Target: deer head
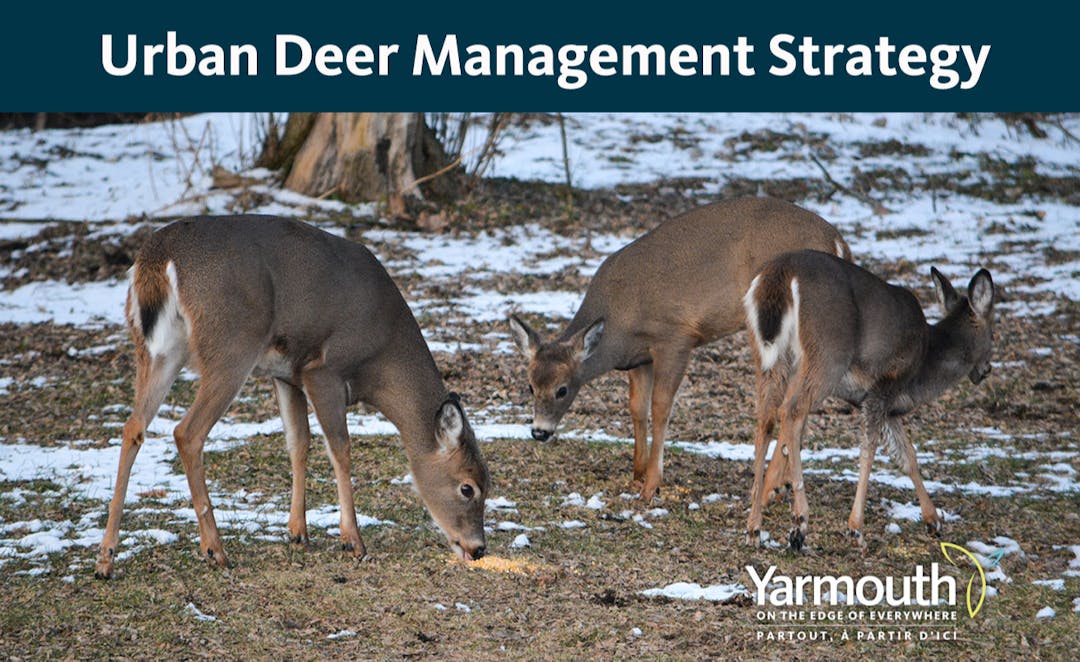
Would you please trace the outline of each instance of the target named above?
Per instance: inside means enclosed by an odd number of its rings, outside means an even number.
[[[940,365],[947,372],[954,372],[959,376],[966,372],[973,383],[978,384],[990,373],[995,290],[990,273],[985,269],[980,269],[970,281],[967,296],[959,295],[947,278],[933,267],[931,273],[939,303],[945,316],[935,327],[938,337],[948,339],[941,348]]]
[[[485,551],[485,534],[484,530],[485,500],[490,486],[488,471],[480,456],[475,436],[465,417],[457,394],[451,393],[435,415],[434,434],[431,451],[413,460],[411,468],[417,489],[435,522],[444,534],[456,554],[466,560],[480,559]]]
[[[534,411],[531,431],[533,438],[539,441],[545,441],[552,437],[561,419],[568,409],[585,381],[582,369],[583,362],[597,349],[604,331],[604,320],[598,320],[574,333],[564,340],[546,342],[519,317],[512,315],[508,320],[516,343],[529,360],[527,369],[530,391],[533,397]]]

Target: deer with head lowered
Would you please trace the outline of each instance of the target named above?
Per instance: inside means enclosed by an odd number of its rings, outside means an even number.
[[[201,375],[195,400],[174,432],[198,522],[202,555],[214,564],[225,565],[225,557],[206,486],[202,456],[205,439],[251,373],[272,377],[293,472],[288,531],[293,542],[306,542],[305,475],[310,439],[308,401],[321,425],[337,484],[343,549],[362,559],[367,551],[357,529],[352,487],[346,407],[361,400],[376,407],[399,429],[418,493],[455,552],[464,559],[478,559],[485,551],[484,504],[490,478],[457,395],[448,392],[414,318],[389,274],[366,248],[300,222],[274,217],[193,218],[176,222],[156,232],[140,250],[133,267],[125,312],[136,355],[135,403],[123,430],[118,476],[96,569],[98,577],[112,574],[129,475],[146,430],[183,366],[190,366]]]
[[[798,552],[805,544],[808,511],[800,455],[807,416],[828,396],[837,396],[861,410],[861,435],[858,484],[847,528],[854,543],[863,548],[864,510],[871,468],[877,448],[881,446],[913,482],[924,522],[932,533],[940,533],[942,520],[922,480],[914,448],[901,426],[901,418],[915,407],[934,400],[965,375],[976,385],[990,372],[993,322],[994,286],[989,272],[981,268],[971,280],[963,297],[937,269],[930,271],[944,318],[929,325],[915,296],[907,289],[891,285],[858,266],[818,251],[804,251],[780,256],[766,265],[745,294],[746,321],[757,368],[757,400],[758,422],[755,438],[754,477],[746,536],[750,545],[759,542],[764,497],[789,475],[793,485],[794,525],[788,536],[789,546]],[[765,454],[777,417],[780,424],[777,445],[765,476]]]
[[[668,220],[608,257],[600,266],[579,309],[565,330],[553,340],[545,340],[518,316],[509,317],[515,341],[528,358],[528,380],[533,399],[532,437],[543,442],[551,437],[582,386],[615,368],[629,374],[629,406],[635,438],[633,477],[642,500],[650,500],[658,493],[662,476],[664,439],[672,407],[693,349],[740,330],[743,325],[742,294],[765,261],[784,252],[813,247],[850,259],[850,250],[835,228],[816,214],[783,201],[767,198],[741,198],[705,206]],[[652,444],[647,445],[650,409],[652,421]]]

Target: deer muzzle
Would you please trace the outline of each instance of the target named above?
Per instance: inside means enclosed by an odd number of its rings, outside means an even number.
[[[552,437],[554,431],[535,427],[531,428],[531,434],[534,439],[538,441],[546,441]]]
[[[970,381],[974,384],[978,384],[984,380],[989,374],[992,368],[990,363],[986,362],[975,366],[969,374]]]

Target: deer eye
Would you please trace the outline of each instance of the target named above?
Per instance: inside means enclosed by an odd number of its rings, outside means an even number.
[[[565,385],[558,388],[556,394],[556,398],[561,399],[565,397],[568,393],[568,389]]]
[[[472,499],[475,493],[474,489],[471,485],[467,483],[463,483],[460,487],[460,491],[463,497],[467,499]]]

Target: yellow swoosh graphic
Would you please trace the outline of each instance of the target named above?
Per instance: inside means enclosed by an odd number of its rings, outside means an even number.
[[[950,557],[948,549],[952,548],[962,553],[970,559],[978,571],[978,575],[981,581],[981,588],[978,602],[973,609],[972,604],[972,587],[976,575],[972,575],[967,587],[966,600],[967,609],[970,617],[973,618],[980,610],[983,604],[986,594],[987,583],[984,570],[981,564],[973,554],[963,547],[952,543],[942,542],[940,544],[943,554],[948,561],[956,566],[956,562]]]

